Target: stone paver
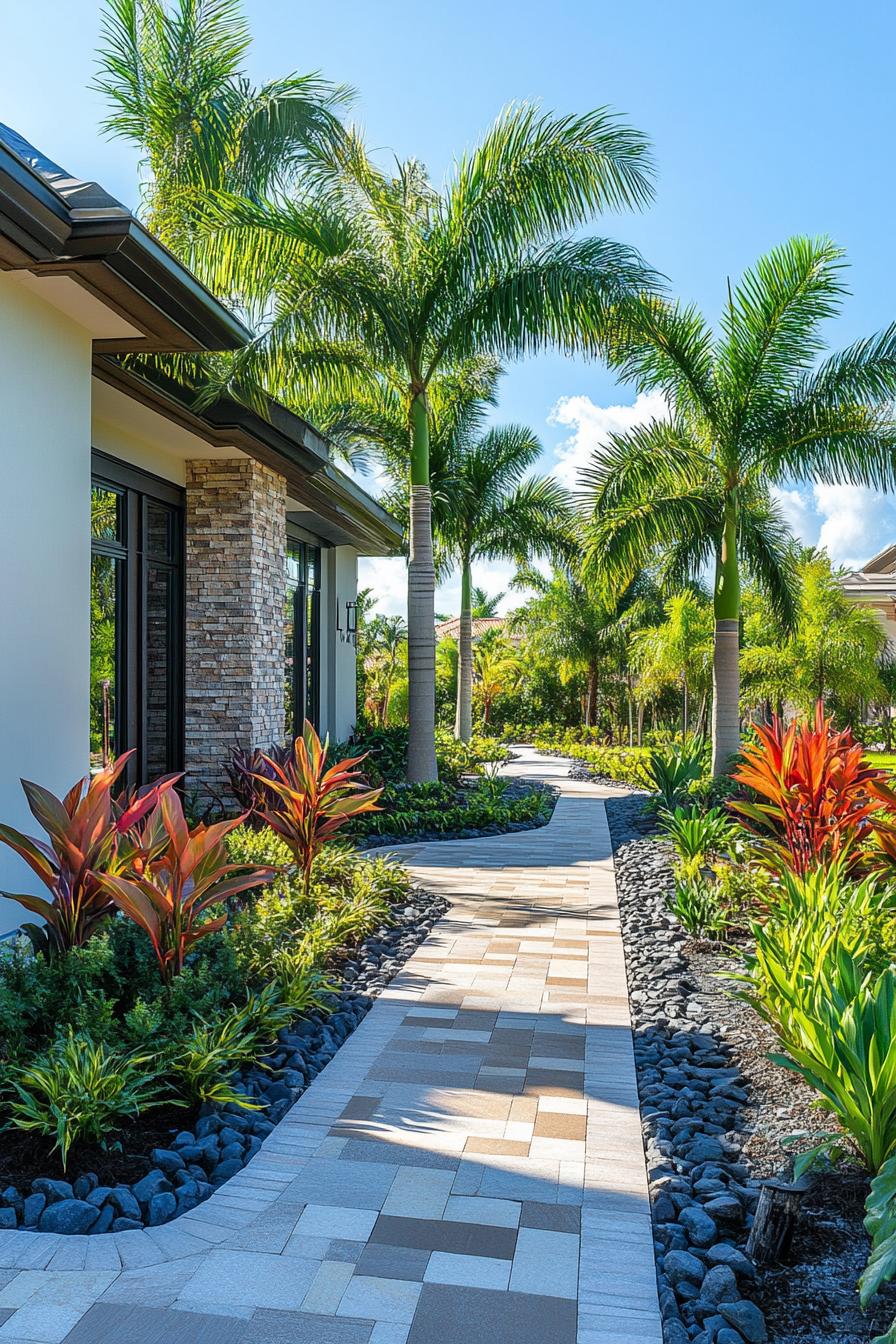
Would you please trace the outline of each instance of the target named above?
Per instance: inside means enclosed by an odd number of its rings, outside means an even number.
[[[460,1344],[477,1337],[499,1344],[662,1344],[624,965],[603,789],[567,779],[565,763],[524,751],[509,772],[549,778],[562,792],[549,826],[507,836],[402,847],[400,855],[424,886],[444,894],[452,906],[359,1027],[244,1169],[207,1202],[166,1227],[93,1238],[0,1231],[0,1339],[38,1344],[214,1340],[224,1344],[331,1344]]]

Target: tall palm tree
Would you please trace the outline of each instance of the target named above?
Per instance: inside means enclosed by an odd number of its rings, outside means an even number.
[[[239,0],[106,0],[96,85],[112,106],[102,129],[139,147],[145,157],[145,200],[148,226],[172,249],[188,257],[194,241],[196,212],[204,193],[223,190],[258,199],[275,189],[289,188],[299,172],[306,171],[341,140],[343,132],[336,112],[349,101],[349,91],[323,80],[318,74],[292,75],[253,88],[242,68],[252,38]]]
[[[457,162],[443,190],[435,187],[418,161],[401,162],[391,174],[380,170],[354,135],[338,156],[338,170],[314,191],[257,201],[222,193],[208,204],[204,229],[204,278],[219,291],[254,297],[258,318],[271,317],[261,340],[243,358],[259,362],[274,394],[306,411],[315,368],[304,352],[325,343],[355,354],[366,369],[365,386],[399,398],[406,427],[405,469],[411,498],[408,585],[409,671],[409,779],[435,779],[434,569],[430,481],[431,385],[440,373],[486,353],[509,360],[549,347],[597,353],[623,302],[653,280],[639,256],[624,245],[572,234],[601,209],[641,205],[651,197],[651,170],[645,138],[604,108],[579,117],[553,117],[525,104],[506,110],[474,150]]]
[[[713,774],[722,775],[739,748],[739,626],[742,564],[787,624],[793,620],[795,593],[794,565],[784,522],[769,493],[771,486],[799,477],[889,487],[896,478],[896,430],[890,402],[896,392],[896,325],[814,366],[823,348],[819,325],[839,311],[844,292],[842,252],[825,239],[794,238],[762,258],[729,295],[717,335],[694,308],[646,297],[615,346],[614,365],[641,390],[663,390],[670,406],[670,415],[613,437],[585,475],[591,501],[587,546],[592,564],[617,577],[641,567],[660,549],[667,550],[666,571],[679,585],[710,565],[714,568]]]
[[[570,507],[566,491],[552,477],[526,477],[542,453],[542,444],[530,430],[515,424],[491,429],[470,444],[460,440],[449,459],[448,474],[454,485],[446,509],[438,521],[438,531],[460,570],[461,582],[458,677],[455,736],[467,743],[472,735],[473,643],[473,564],[478,560],[510,559],[523,566],[537,556],[561,553],[569,548]]]

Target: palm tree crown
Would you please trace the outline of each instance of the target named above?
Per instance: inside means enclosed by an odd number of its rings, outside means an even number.
[[[653,279],[632,249],[603,239],[572,236],[598,210],[643,204],[651,195],[651,171],[645,138],[603,108],[580,117],[552,117],[527,104],[505,111],[474,151],[459,160],[443,190],[437,190],[418,161],[407,161],[388,174],[375,165],[355,134],[336,153],[332,172],[297,191],[261,200],[220,192],[206,204],[200,271],[213,288],[253,303],[265,333],[244,358],[258,362],[273,393],[304,411],[317,389],[321,350],[330,350],[329,375],[340,357],[352,375],[347,394],[390,392],[399,399],[407,431],[405,467],[410,483],[409,602],[409,777],[434,779],[434,587],[430,487],[431,386],[440,374],[486,355],[511,359],[548,347],[597,352],[623,303]]]
[[[730,294],[717,335],[694,308],[646,297],[636,307],[631,325],[619,331],[612,358],[616,368],[642,390],[663,390],[669,403],[669,415],[612,438],[585,476],[591,509],[586,526],[589,560],[611,577],[630,574],[662,550],[666,575],[679,584],[714,567],[713,772],[722,773],[739,745],[739,673],[740,561],[787,624],[793,617],[795,593],[794,562],[783,520],[770,488],[795,477],[886,486],[893,484],[896,437],[891,401],[896,389],[896,325],[814,366],[822,350],[821,323],[838,311],[844,294],[842,253],[827,240],[795,238],[763,257]]]
[[[473,638],[473,564],[478,560],[511,559],[521,566],[537,556],[562,553],[568,549],[570,511],[567,493],[552,477],[526,476],[544,452],[535,434],[522,426],[509,425],[493,428],[472,442],[458,441],[449,455],[448,473],[454,488],[438,520],[438,533],[461,572],[461,586],[456,737],[469,742],[472,732]]]
[[[349,100],[349,90],[332,85],[315,74],[293,75],[253,88],[241,68],[252,39],[239,0],[178,0],[170,7],[161,0],[106,0],[96,85],[112,105],[102,129],[139,146],[147,159],[146,205],[149,225],[169,246],[183,255],[192,251],[195,217],[205,192],[228,191],[256,199],[277,188],[286,188],[321,155],[330,153],[343,135],[336,111]]]

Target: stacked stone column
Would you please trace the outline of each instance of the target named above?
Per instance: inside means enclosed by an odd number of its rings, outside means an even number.
[[[186,499],[185,634],[185,754],[188,784],[204,794],[227,795],[226,763],[231,746],[265,746],[284,737],[284,624],[286,512],[286,478],[250,458],[209,461],[195,460],[187,463]]]

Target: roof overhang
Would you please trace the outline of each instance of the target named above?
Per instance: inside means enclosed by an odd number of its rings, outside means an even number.
[[[366,555],[389,555],[400,549],[402,526],[354,481],[329,461],[329,442],[306,421],[274,400],[268,403],[266,416],[229,397],[221,397],[197,410],[194,393],[180,383],[164,378],[156,370],[138,370],[99,353],[94,356],[94,375],[217,448],[234,447],[286,477],[288,495],[306,507],[290,512],[289,519],[336,545],[349,545]]]
[[[98,341],[97,347],[107,352],[187,352],[235,350],[249,342],[252,333],[121,205],[102,196],[102,204],[93,203],[88,193],[73,191],[70,201],[18,154],[0,140],[0,269],[27,270],[37,275],[69,275],[140,331],[140,336]]]

